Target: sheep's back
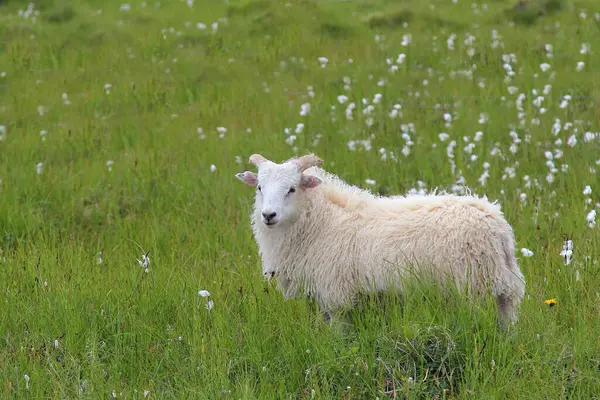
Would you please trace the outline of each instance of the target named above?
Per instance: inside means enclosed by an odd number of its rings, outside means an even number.
[[[372,205],[361,210],[364,223],[361,233],[362,248],[369,249],[363,264],[371,266],[364,271],[371,274],[380,271],[382,263],[407,269],[416,268],[422,271],[426,270],[438,277],[440,271],[448,272],[458,281],[464,280],[468,274],[471,283],[480,286],[499,274],[500,269],[511,268],[506,262],[505,248],[513,248],[513,234],[511,228],[504,218],[498,205],[491,203],[484,199],[468,196],[438,195],[440,196],[417,196],[386,198],[380,198]]]

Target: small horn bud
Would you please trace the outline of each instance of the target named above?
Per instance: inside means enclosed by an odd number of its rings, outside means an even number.
[[[300,171],[303,171],[311,167],[315,166],[319,166],[323,165],[324,161],[320,158],[313,154],[309,154],[298,158],[295,162],[299,165]]]
[[[267,161],[262,155],[258,154],[254,154],[250,156],[249,161],[252,164],[257,167],[264,162]]]

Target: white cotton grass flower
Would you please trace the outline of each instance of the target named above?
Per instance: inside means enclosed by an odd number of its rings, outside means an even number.
[[[310,113],[311,107],[310,103],[305,103],[301,105],[300,117],[301,116],[306,116]]]
[[[568,138],[567,145],[571,147],[574,147],[577,143],[577,139],[575,133]]]
[[[321,68],[325,68],[326,67],[329,60],[325,57],[320,57],[317,59],[321,66]]]
[[[585,67],[585,63],[583,61],[579,61],[578,63],[577,61],[576,70],[577,72],[581,72],[584,68]]]
[[[40,136],[43,142],[44,141],[46,140],[47,130],[41,130],[40,132]]]
[[[532,251],[526,248],[522,248],[521,251],[523,257],[531,257],[535,254]]]
[[[337,95],[337,99],[340,104],[343,104],[347,102],[348,100],[348,96],[343,95],[339,95],[338,97]]]
[[[106,162],[106,166],[108,170],[108,172],[112,172],[112,168],[114,164],[114,161],[112,160],[107,160]]]
[[[213,164],[211,164],[210,169],[211,172],[215,172],[217,169],[217,167]]]
[[[401,44],[403,47],[407,47],[412,41],[412,35],[410,34],[404,34],[402,40]]]
[[[205,23],[200,22],[196,24],[196,28],[200,30],[206,30],[207,26]]]
[[[566,108],[569,104],[570,99],[571,101],[571,96],[569,95],[564,95],[559,106],[562,109]]]
[[[37,174],[40,175],[42,174],[43,170],[43,164],[42,162],[38,162],[35,167],[36,169]]]
[[[584,188],[583,193],[584,195],[588,196],[592,194],[592,190],[590,186],[588,185]]]
[[[24,378],[26,385],[26,390],[29,390],[30,388],[30,377],[26,374],[24,374]]]
[[[67,93],[62,93],[61,98],[62,96],[62,101],[64,105],[70,105],[71,103],[68,98],[68,97]]]
[[[594,140],[598,137],[600,137],[600,133],[585,132],[584,135],[584,142],[587,143],[588,143]]]
[[[150,272],[149,271],[150,260],[146,253],[142,255],[142,260],[137,259],[138,262],[141,267],[144,268],[144,272],[146,273]]]
[[[591,48],[589,44],[587,43],[582,43],[580,51],[580,54],[589,54],[591,50]]]
[[[0,141],[4,141],[6,139],[7,129],[5,125],[0,125]]]
[[[551,65],[547,63],[542,63],[540,66],[540,70],[541,68],[542,72],[546,72],[551,69]]]
[[[521,202],[524,203],[527,201],[527,194],[525,193],[521,193],[519,196]]]
[[[570,240],[566,240],[563,244],[563,249],[560,253],[560,257],[561,256],[565,258],[565,265],[569,265],[571,263],[573,255],[573,241],[569,239]]]
[[[209,291],[207,290],[199,290],[198,293],[198,295],[204,298],[206,298],[207,302],[206,301],[205,308],[209,311],[211,311],[212,310],[214,306],[214,301],[209,297],[211,296]]]
[[[592,209],[586,216],[586,220],[590,228],[594,228],[596,224],[595,218],[597,213],[595,209]]]
[[[99,265],[103,263],[102,254],[103,254],[102,251],[99,251],[97,255],[96,264]]]
[[[296,135],[289,135],[284,142],[290,146],[293,146],[296,139],[297,139]]]
[[[365,179],[365,183],[372,186],[376,184],[376,181],[372,179]]]

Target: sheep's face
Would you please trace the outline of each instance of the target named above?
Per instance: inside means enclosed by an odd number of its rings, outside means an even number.
[[[255,208],[256,220],[271,228],[278,226],[288,226],[297,220],[302,208],[302,204],[307,191],[319,185],[322,181],[315,176],[307,175],[302,173],[305,166],[299,159],[289,161],[282,164],[277,164],[264,159],[257,163],[258,169],[258,175],[248,171],[235,175],[239,179],[249,185],[256,187]]]

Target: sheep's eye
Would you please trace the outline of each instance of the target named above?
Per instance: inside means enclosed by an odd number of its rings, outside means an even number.
[[[259,184],[257,187],[258,191],[261,191],[261,187]]]
[[[290,188],[288,193],[294,193],[296,191],[295,187],[291,187],[293,188]]]

